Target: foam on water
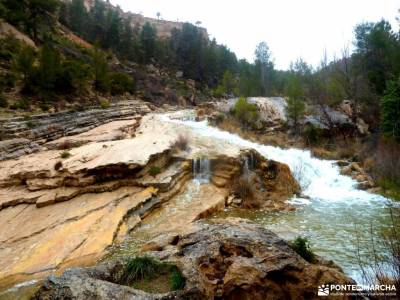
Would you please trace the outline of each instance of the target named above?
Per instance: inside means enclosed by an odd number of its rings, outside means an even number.
[[[221,142],[227,142],[241,147],[254,149],[267,158],[288,164],[292,171],[301,166],[302,170],[301,174],[294,173],[301,185],[305,194],[311,197],[331,201],[367,201],[392,202],[382,196],[373,194],[356,189],[357,182],[349,177],[341,175],[339,167],[332,161],[319,159],[312,156],[310,151],[297,149],[283,149],[278,147],[262,145],[243,139],[237,135],[208,126],[207,121],[197,122],[189,120],[171,119],[167,114],[162,117],[166,121],[177,123],[192,128],[196,134],[221,140]]]
[[[357,182],[349,177],[341,175],[339,167],[332,161],[312,157],[310,151],[298,149],[283,149],[278,147],[262,145],[244,139],[236,135],[207,125],[207,121],[196,122],[189,118],[182,120],[170,115],[163,115],[162,119],[166,122],[172,122],[190,128],[195,134],[218,140],[222,143],[229,143],[241,147],[254,149],[267,158],[288,164],[294,175],[301,185],[303,194],[307,195],[311,200],[293,197],[288,201],[300,207],[295,212],[287,213],[268,214],[261,212],[255,212],[249,213],[248,217],[262,224],[286,238],[292,238],[299,234],[309,237],[314,250],[319,254],[338,263],[351,276],[359,280],[361,275],[356,254],[358,247],[361,254],[368,261],[368,248],[371,241],[371,225],[373,229],[374,238],[378,240],[388,231],[391,225],[389,207],[395,207],[395,217],[400,216],[398,208],[399,203],[378,195],[356,189]],[[383,257],[387,249],[382,248]]]

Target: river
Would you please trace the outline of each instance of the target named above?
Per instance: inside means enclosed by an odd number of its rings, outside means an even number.
[[[267,158],[288,164],[294,175],[301,185],[303,193],[310,199],[295,198],[287,200],[296,205],[297,210],[292,212],[272,213],[267,213],[260,210],[248,210],[228,209],[217,217],[237,216],[247,218],[261,224],[287,239],[292,239],[297,236],[306,236],[309,240],[312,248],[317,254],[334,261],[341,266],[348,275],[360,282],[362,281],[360,264],[368,263],[372,256],[372,239],[376,247],[375,253],[381,261],[386,261],[389,254],[381,241],[383,236],[389,233],[392,223],[391,214],[397,220],[400,216],[399,203],[378,195],[356,189],[357,182],[349,177],[340,174],[340,170],[334,161],[324,160],[313,157],[309,150],[293,149],[284,149],[277,147],[262,145],[246,140],[236,135],[208,125],[207,121],[196,122],[190,118],[176,118],[172,115],[163,115],[162,119],[166,122],[173,122],[191,128],[195,135],[200,135],[219,140],[222,143],[229,143],[243,147],[254,149]]]

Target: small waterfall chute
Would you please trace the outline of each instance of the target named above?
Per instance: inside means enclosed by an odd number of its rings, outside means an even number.
[[[250,152],[251,153],[246,154],[243,158],[243,175],[248,176],[250,171],[254,170],[256,166],[254,154]]]
[[[198,157],[193,159],[192,165],[193,171],[193,178],[200,183],[207,183],[209,182],[210,174],[210,162],[209,158],[205,157]]]

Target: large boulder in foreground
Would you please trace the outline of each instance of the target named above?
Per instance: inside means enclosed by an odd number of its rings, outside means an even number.
[[[333,264],[311,263],[307,262],[292,250],[289,244],[270,231],[258,225],[239,219],[230,219],[226,220],[216,220],[212,223],[196,222],[189,233],[178,236],[161,236],[151,242],[151,246],[143,249],[154,249],[158,251],[149,251],[144,254],[163,260],[171,262],[178,265],[186,279],[186,285],[183,291],[164,294],[152,294],[141,292],[129,287],[118,285],[118,275],[121,270],[121,262],[110,263],[87,269],[70,269],[60,277],[52,277],[48,279],[37,293],[35,299],[60,299],[60,296],[68,295],[68,299],[115,299],[115,294],[120,299],[257,299],[318,299],[317,290],[319,285],[330,283],[341,284],[354,284],[352,280],[343,274],[341,270]],[[336,299],[348,299],[344,296]]]

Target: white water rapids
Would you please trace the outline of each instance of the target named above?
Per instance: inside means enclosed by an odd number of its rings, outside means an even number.
[[[392,224],[389,207],[393,207],[395,217],[399,216],[398,203],[385,198],[381,196],[356,189],[357,182],[346,176],[341,175],[339,167],[332,161],[319,159],[311,156],[310,151],[297,149],[284,149],[277,147],[262,145],[246,140],[236,135],[207,125],[207,121],[196,122],[191,118],[175,119],[173,115],[163,115],[162,119],[166,122],[172,122],[191,129],[194,135],[199,135],[218,140],[222,143],[230,143],[241,147],[254,149],[267,158],[288,164],[294,175],[301,185],[303,193],[311,199],[289,199],[292,203],[297,204],[298,208],[295,212],[268,214],[262,211],[244,212],[227,212],[228,215],[246,217],[264,225],[285,238],[291,239],[298,235],[308,236],[312,247],[316,253],[339,264],[348,274],[360,282],[361,274],[358,257],[365,262],[371,257],[370,248],[372,237],[376,242],[387,232]],[[384,248],[379,249],[380,244],[378,241],[376,250],[384,261],[388,254]]]

